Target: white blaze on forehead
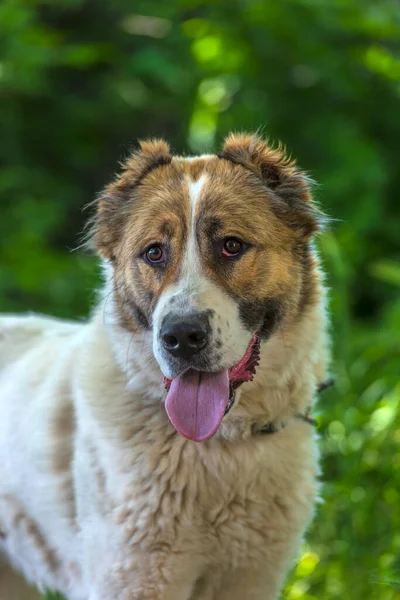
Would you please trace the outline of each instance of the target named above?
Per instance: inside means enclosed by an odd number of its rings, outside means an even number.
[[[171,297],[176,296],[180,297],[185,305],[186,310],[190,311],[190,307],[196,304],[200,292],[201,284],[201,258],[196,233],[196,220],[197,206],[203,190],[204,185],[207,179],[207,175],[203,175],[194,182],[190,177],[187,177],[187,187],[189,199],[189,212],[188,235],[187,243],[181,258],[180,278],[177,282],[165,289],[158,302],[154,315],[156,321],[161,318],[164,312],[168,310],[168,304]]]
[[[186,250],[183,262],[181,285],[179,287],[186,289],[188,293],[195,293],[198,287],[201,274],[201,260],[196,232],[196,220],[197,208],[207,177],[206,175],[202,175],[198,180],[194,181],[190,179],[188,181],[190,208],[190,226]]]
[[[207,177],[204,173],[198,180],[194,181],[190,179],[188,180],[189,186],[189,191],[191,210],[192,228],[193,226],[196,209],[202,190],[207,179]]]

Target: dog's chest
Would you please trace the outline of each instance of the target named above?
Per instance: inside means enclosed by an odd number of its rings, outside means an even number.
[[[220,455],[218,445],[209,448],[204,455],[185,443],[158,455],[158,461],[153,463],[151,455],[143,455],[136,462],[130,483],[125,486],[124,501],[114,503],[113,517],[126,544],[150,552],[163,548],[190,552],[203,553],[227,568],[240,564],[261,560],[265,555],[265,548],[284,511],[284,501],[276,489],[272,495],[268,490],[270,482],[267,470],[260,457],[248,452],[227,452],[223,449]]]

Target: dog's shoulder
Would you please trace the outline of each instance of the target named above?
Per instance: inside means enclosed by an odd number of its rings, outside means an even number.
[[[0,369],[15,361],[20,356],[41,342],[45,337],[56,336],[64,336],[69,335],[75,332],[81,327],[80,323],[34,314],[16,315],[18,314],[2,314],[0,317]]]

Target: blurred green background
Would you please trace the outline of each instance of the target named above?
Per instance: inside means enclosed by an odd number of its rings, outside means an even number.
[[[304,168],[320,183],[316,198],[334,220],[330,232],[321,236],[319,243],[330,286],[336,388],[324,392],[320,402],[319,429],[323,460],[323,500],[284,595],[288,600],[392,600],[400,597],[400,542],[400,197],[399,140],[400,136],[400,5],[391,0],[228,0],[160,0],[153,2],[118,0],[63,0],[43,2],[32,0],[3,0],[0,6],[0,120],[1,126],[0,311],[41,311],[65,317],[87,316],[99,277],[95,259],[71,250],[77,247],[87,214],[81,211],[113,174],[117,164],[139,137],[166,136],[176,151],[202,152],[213,148],[228,131],[260,129],[274,139],[282,139]]]

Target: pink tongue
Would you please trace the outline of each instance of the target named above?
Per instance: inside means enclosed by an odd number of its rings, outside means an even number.
[[[183,437],[195,441],[203,441],[213,436],[217,430],[224,416],[229,399],[229,378],[228,369],[216,373],[202,372],[191,370],[183,375],[173,379],[165,403],[167,414],[172,424]]]

